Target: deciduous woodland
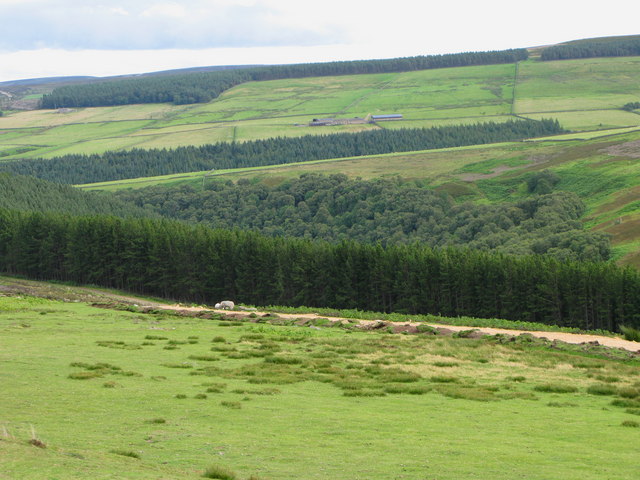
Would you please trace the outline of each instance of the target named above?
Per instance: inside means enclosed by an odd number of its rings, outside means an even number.
[[[426,188],[418,183],[395,180],[350,180],[344,175],[327,176],[308,174],[274,187],[242,179],[236,183],[207,180],[206,188],[186,186],[171,188],[159,186],[135,190],[124,190],[114,194],[125,203],[153,209],[161,216],[205,224],[215,228],[256,230],[271,236],[292,236],[319,239],[335,242],[349,239],[361,242],[389,244],[422,242],[433,247],[458,246],[516,254],[549,254],[561,259],[608,261],[610,254],[609,238],[604,234],[585,230],[580,219],[585,210],[584,203],[574,194],[566,192],[548,193],[552,187],[547,179],[551,174],[543,172],[528,176],[527,186],[530,192],[545,192],[520,201],[491,205],[481,205],[470,202],[456,203],[450,195]]]
[[[109,151],[99,155],[67,155],[50,159],[27,159],[16,162],[0,164],[0,170],[41,178],[63,183],[78,184],[206,170],[262,166],[322,159],[338,158],[491,143],[557,134],[564,131],[556,120],[544,119],[540,121],[528,120],[512,120],[501,123],[488,122],[471,125],[446,126],[427,128],[388,130],[384,129],[344,134],[312,135],[296,138],[275,138],[237,143],[222,142],[198,147],[193,146],[168,149]]]
[[[229,71],[165,75],[104,81],[87,84],[61,87],[44,96],[41,102],[42,108],[109,106],[142,103],[157,103],[172,102],[176,104],[201,103],[210,101],[231,87],[249,81],[260,81],[278,79],[410,71],[474,65],[485,65],[517,62],[528,58],[527,49],[511,49],[502,51],[480,52],[422,56],[391,59],[335,62],[259,67]]]
[[[67,215],[19,212],[2,210],[0,214],[0,270],[39,279],[52,279],[99,285],[181,300],[212,303],[224,297],[259,305],[297,305],[459,316],[494,317],[592,329],[616,330],[621,324],[640,327],[640,273],[635,269],[618,267],[611,263],[561,262],[546,256],[512,256],[460,248],[435,249],[422,244],[382,246],[346,241],[337,244],[300,239],[268,237],[254,232],[217,230],[165,220],[126,219],[104,216],[71,217]]]

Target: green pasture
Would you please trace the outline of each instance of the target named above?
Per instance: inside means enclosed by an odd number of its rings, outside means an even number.
[[[41,110],[11,113],[0,119],[0,146],[33,145],[28,151],[22,149],[2,158],[8,160],[38,156],[51,157],[68,153],[100,153],[110,149],[159,148],[203,144],[220,141],[243,141],[274,137],[356,131],[368,128],[410,128],[506,120],[514,113],[529,118],[558,118],[564,127],[575,131],[640,126],[640,115],[619,110],[623,104],[640,99],[636,78],[640,70],[640,57],[545,62],[531,60],[519,63],[517,79],[515,65],[474,66],[412,72],[278,80],[243,84],[227,91],[210,103],[176,106],[167,104],[135,105],[64,110]],[[313,128],[305,127],[312,118],[365,116],[386,113],[402,113],[403,121],[381,123],[379,127],[371,125],[355,125]]]
[[[387,479],[556,478],[582,480],[607,478],[636,479],[640,435],[639,362],[624,355],[575,347],[552,349],[528,338],[503,344],[497,340],[347,331],[339,328],[315,328],[117,311],[26,296],[0,298],[0,376],[4,390],[0,400],[0,470],[4,477],[25,479],[198,478],[210,467],[228,468],[240,479]]]

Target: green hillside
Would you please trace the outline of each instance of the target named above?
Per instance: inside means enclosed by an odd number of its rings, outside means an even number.
[[[446,192],[458,199],[484,203],[509,202],[526,196],[527,177],[544,170],[550,170],[560,179],[553,189],[574,192],[587,204],[586,226],[611,235],[616,258],[640,266],[640,207],[637,203],[638,168],[635,160],[640,128],[640,112],[623,110],[624,105],[640,101],[636,79],[640,71],[640,57],[620,57],[543,62],[535,58],[515,64],[475,66],[409,72],[288,79],[245,83],[224,92],[219,98],[206,104],[184,105],[156,104],[62,110],[39,110],[8,114],[0,119],[0,159],[9,161],[41,156],[47,158],[72,153],[87,153],[136,148],[172,148],[183,145],[203,145],[221,141],[238,141],[381,129],[421,127],[504,120],[516,116],[533,119],[557,118],[563,127],[580,133],[531,142],[404,153],[316,162],[275,168],[220,170],[203,178],[203,173],[171,175],[162,179],[134,180],[92,187],[109,189],[161,183],[190,182],[197,186],[220,179],[251,178],[274,186],[304,172],[341,173],[366,179],[397,176],[425,181],[425,185]],[[400,121],[316,127],[308,127],[309,120],[327,117],[350,118],[383,113],[402,113]]]
[[[455,480],[465,478],[599,480],[603,478],[637,479],[637,443],[640,421],[639,363],[628,351],[541,341],[529,336],[475,338],[468,332],[451,337],[426,327],[425,333],[404,335],[378,331],[359,331],[350,324],[345,328],[303,328],[304,321],[288,321],[275,315],[245,321],[207,313],[203,318],[179,316],[156,310],[146,314],[130,305],[121,310],[98,308],[91,302],[114,303],[108,292],[40,284],[2,277],[0,301],[0,330],[3,340],[0,358],[3,392],[0,398],[0,472],[7,479],[196,479],[213,467],[233,472],[236,479],[376,479],[401,478]],[[148,304],[144,299],[129,298],[129,303]]]
[[[624,130],[617,134],[613,131],[600,132],[600,137],[590,138],[593,134],[568,135],[535,141],[478,146],[302,163],[298,164],[189,174],[101,183],[83,187],[90,189],[116,190],[161,185],[172,187],[187,184],[199,190],[216,181],[247,179],[273,186],[297,178],[303,173],[344,174],[354,178],[368,179],[401,177],[406,180],[420,180],[422,184],[453,196],[460,202],[469,201],[484,203],[505,203],[528,197],[527,182],[533,175],[548,170],[557,175],[558,181],[553,187],[553,191],[567,191],[577,194],[586,205],[585,221],[588,228],[611,234],[615,258],[640,267],[640,207],[638,200],[640,173],[637,162],[637,147],[640,142],[640,132]]]
[[[116,149],[171,147],[186,145],[201,145],[218,141],[240,141],[273,137],[357,131],[365,129],[413,127],[470,123],[487,120],[502,121],[514,114],[529,118],[553,117],[559,119],[564,127],[573,130],[592,130],[621,127],[640,126],[640,116],[620,109],[623,105],[640,99],[635,79],[640,71],[640,57],[626,57],[548,62],[529,60],[515,64],[462,67],[411,72],[290,79],[246,83],[226,91],[217,99],[205,104],[184,105],[156,104],[58,110],[39,110],[9,114],[0,119],[0,158],[7,160],[37,156],[50,157],[71,153],[97,153]],[[306,126],[314,118],[334,117],[347,118],[399,112],[404,120],[384,123],[312,127]]]

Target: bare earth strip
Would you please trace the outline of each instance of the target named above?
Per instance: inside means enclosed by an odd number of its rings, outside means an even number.
[[[577,344],[597,342],[601,345],[613,348],[619,348],[634,352],[640,352],[640,343],[626,340],[619,338],[585,334],[578,334],[559,332],[531,331],[483,327],[457,326],[451,325],[420,322],[395,322],[383,321],[387,324],[392,324],[396,326],[410,326],[414,327],[425,324],[435,328],[442,328],[456,332],[472,329],[484,334],[491,335],[501,334],[515,336],[523,334],[529,334],[538,338],[543,338],[551,341],[556,340],[573,344]],[[292,319],[317,319],[322,318],[334,322],[353,322],[354,319],[322,316],[315,314],[291,314],[277,313],[278,317]],[[212,310],[205,307],[188,307],[177,305],[156,305],[157,308],[179,311],[210,311],[229,314],[229,310]],[[256,312],[232,311],[233,315],[246,317],[252,313],[259,316],[268,315],[268,312],[254,311]],[[355,320],[362,325],[371,325],[382,320]]]
[[[260,311],[224,310],[218,310],[203,306],[191,307],[178,304],[170,304],[123,295],[119,295],[106,291],[90,288],[74,287],[3,277],[0,281],[0,294],[25,294],[69,301],[102,302],[120,302],[145,307],[175,311],[194,312],[210,312],[221,313],[238,317],[247,317],[252,314],[259,316],[269,315],[269,313]],[[584,334],[578,334],[559,332],[517,330],[485,327],[459,326],[443,324],[425,323],[429,326],[454,332],[468,330],[474,330],[481,334],[494,335],[500,334],[514,336],[529,334],[535,337],[575,344],[598,342],[599,345],[640,353],[640,343],[626,340],[621,338]],[[422,322],[392,322],[380,320],[357,320],[338,317],[330,317],[314,314],[293,314],[277,313],[277,317],[289,319],[326,319],[331,322],[348,323],[356,322],[364,326],[370,326],[377,323],[383,323],[390,326],[399,327],[403,326],[412,327],[426,324]]]

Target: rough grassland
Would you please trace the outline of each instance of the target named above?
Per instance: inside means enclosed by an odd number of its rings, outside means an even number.
[[[532,118],[557,117],[565,127],[576,130],[589,130],[640,125],[640,115],[619,110],[626,102],[638,100],[637,86],[634,81],[640,71],[640,57],[623,58],[575,60],[543,63],[533,60],[520,63],[516,73],[515,65],[474,66],[414,72],[280,80],[248,83],[235,87],[208,104],[176,106],[168,105],[131,105],[119,107],[84,108],[64,113],[49,110],[10,114],[0,119],[0,158],[7,160],[38,156],[50,157],[71,153],[99,153],[110,149],[157,148],[204,144],[220,141],[241,141],[280,136],[295,136],[380,128],[423,127],[487,121],[503,121],[513,114]],[[345,118],[379,113],[402,113],[405,120],[374,125],[358,125],[312,128],[306,126],[312,118],[336,116]]]
[[[123,312],[29,297],[0,297],[0,330],[3,338],[0,360],[3,394],[0,398],[0,471],[9,479],[197,478],[211,465],[228,468],[243,478],[255,475],[263,479],[389,479],[552,478],[575,479],[636,479],[639,428],[629,428],[638,417],[629,406],[638,390],[639,362],[550,349],[525,342],[501,344],[487,340],[320,329]],[[28,444],[34,438],[47,447]]]

